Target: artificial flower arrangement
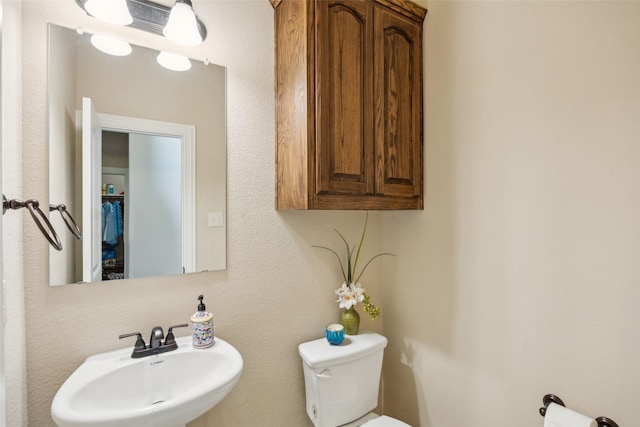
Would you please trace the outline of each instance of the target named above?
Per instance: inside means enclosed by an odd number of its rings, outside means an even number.
[[[333,253],[336,257],[339,263],[341,271],[343,275],[344,283],[335,292],[338,296],[339,307],[348,311],[361,302],[363,305],[363,310],[374,320],[382,315],[379,307],[372,303],[370,298],[360,284],[359,280],[366,269],[373,260],[379,257],[387,255],[394,256],[392,253],[380,253],[372,257],[359,272],[357,269],[361,251],[366,233],[368,218],[368,212],[367,214],[363,230],[358,246],[350,246],[346,239],[339,231],[335,230],[345,244],[346,252],[345,264],[338,253],[333,249],[323,246],[314,245],[314,247],[325,249]]]

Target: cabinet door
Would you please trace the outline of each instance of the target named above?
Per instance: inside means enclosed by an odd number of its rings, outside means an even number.
[[[375,65],[375,107],[376,149],[375,153],[376,173],[376,189],[379,194],[386,196],[413,197],[420,198],[422,193],[422,68],[421,25],[383,8],[375,8]]]
[[[373,111],[371,107],[373,99],[372,15],[374,6],[370,1],[354,0],[317,0],[316,5],[316,55],[315,59],[316,75],[316,194],[329,194],[361,195],[374,193],[373,154]]]

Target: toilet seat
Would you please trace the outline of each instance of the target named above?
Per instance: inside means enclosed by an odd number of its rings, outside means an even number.
[[[362,425],[362,427],[412,427],[407,424],[401,421],[384,415],[369,421]]]
[[[401,421],[391,417],[383,415],[384,416],[379,416],[372,412],[356,420],[340,427],[411,427],[411,426]]]

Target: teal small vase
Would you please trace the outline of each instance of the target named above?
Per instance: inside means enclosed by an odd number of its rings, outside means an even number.
[[[344,327],[345,334],[350,335],[357,335],[359,330],[360,318],[359,313],[352,307],[351,307],[343,312],[341,316],[341,322]]]

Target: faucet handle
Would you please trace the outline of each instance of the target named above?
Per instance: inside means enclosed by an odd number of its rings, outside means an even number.
[[[175,337],[173,333],[173,328],[188,327],[188,323],[184,323],[182,324],[174,325],[170,326],[165,340],[164,345],[171,345],[175,344]]]
[[[137,336],[137,338],[136,342],[134,346],[134,350],[142,350],[146,348],[145,343],[140,332],[132,332],[134,333],[129,333],[120,335],[118,339],[121,339],[133,336]]]

